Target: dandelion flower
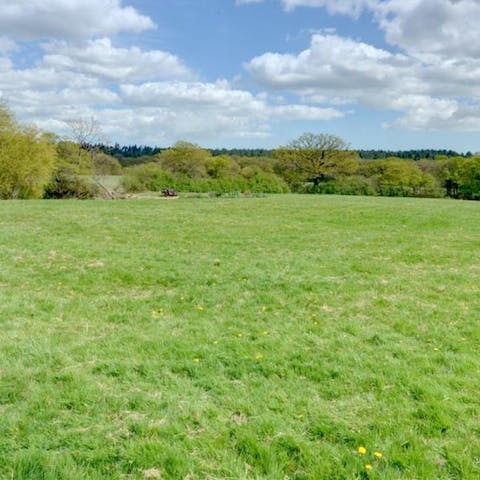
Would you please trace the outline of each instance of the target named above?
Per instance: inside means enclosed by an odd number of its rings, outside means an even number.
[[[365,455],[367,453],[367,449],[365,447],[361,446],[357,448],[359,449],[357,450],[360,455]]]
[[[370,471],[371,471],[373,467],[372,466],[371,464],[366,464],[365,466],[365,470],[369,472]]]
[[[379,459],[382,458],[383,454],[381,452],[375,451],[374,454],[375,458]]]

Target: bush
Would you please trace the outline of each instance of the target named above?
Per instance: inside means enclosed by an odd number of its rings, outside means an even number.
[[[190,192],[224,194],[239,193],[248,191],[254,193],[285,193],[289,191],[289,187],[281,178],[274,174],[263,172],[257,172],[248,179],[240,175],[220,178],[192,178],[186,175],[174,175],[165,171],[157,164],[153,163],[149,163],[129,168],[123,178],[122,183],[124,189],[129,192],[153,191],[155,192],[170,188],[176,191],[183,192]]]
[[[85,176],[73,175],[58,171],[52,181],[47,186],[44,193],[44,198],[49,199],[64,199],[69,198],[88,199],[93,198],[100,194],[98,186],[93,183],[89,177]]]
[[[303,185],[298,191],[305,193],[335,194],[344,195],[363,195],[368,196],[377,195],[378,193],[373,183],[367,178],[360,176],[354,176],[350,177],[345,177],[341,179],[326,181],[328,182],[323,182],[317,185],[311,184]]]
[[[151,162],[128,168],[122,179],[122,185],[126,192],[130,192],[155,191],[153,192],[161,191],[168,188],[178,189],[174,181],[173,175],[165,171],[156,163]]]
[[[42,135],[34,129],[25,128],[17,124],[8,109],[0,105],[0,199],[15,199],[40,198],[43,194],[45,184],[49,182],[54,169],[56,153],[54,145],[48,136]]]
[[[254,175],[248,179],[248,186],[247,190],[256,193],[286,193],[290,192],[290,188],[284,180],[276,174],[264,172],[258,172]]]

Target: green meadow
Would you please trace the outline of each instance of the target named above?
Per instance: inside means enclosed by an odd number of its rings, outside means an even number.
[[[0,480],[158,479],[326,479],[439,480],[480,478],[480,212],[479,203],[428,199],[282,195],[262,198],[99,201],[8,201],[0,205]]]

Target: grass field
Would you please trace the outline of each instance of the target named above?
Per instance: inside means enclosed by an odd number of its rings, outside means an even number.
[[[0,476],[1,480],[156,479],[480,479],[480,203],[438,200],[286,195],[265,198],[104,201],[45,201],[0,203]]]

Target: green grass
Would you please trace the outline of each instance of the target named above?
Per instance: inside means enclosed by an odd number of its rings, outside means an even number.
[[[251,199],[201,199],[116,201],[51,201],[3,202],[0,206],[0,478],[20,480],[135,479],[480,479],[480,349],[480,203],[436,200],[286,195]],[[360,445],[367,449],[365,456],[358,453]]]

